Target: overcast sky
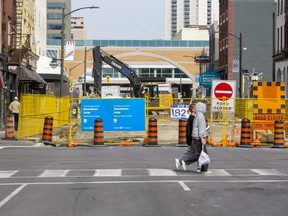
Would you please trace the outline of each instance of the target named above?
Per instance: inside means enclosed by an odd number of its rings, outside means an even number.
[[[72,10],[83,7],[90,6],[97,6],[101,9],[88,9],[82,10],[72,13],[72,16],[83,17],[85,18],[87,36],[86,34],[86,39],[103,40],[114,40],[130,39],[141,40],[164,39],[164,0],[71,0]]]

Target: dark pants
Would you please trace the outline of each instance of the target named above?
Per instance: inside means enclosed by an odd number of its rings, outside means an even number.
[[[19,117],[19,113],[12,113],[14,116],[14,126],[15,130],[18,130],[18,123]]]
[[[202,146],[203,146],[200,139],[193,139],[192,142],[191,146],[188,146],[188,148],[186,152],[181,156],[179,160],[181,161],[182,160],[188,165],[194,163],[198,161],[200,154],[202,150]],[[201,172],[205,172],[208,171],[208,164],[206,165],[201,166]],[[204,152],[207,153],[207,149],[205,144],[204,147]]]

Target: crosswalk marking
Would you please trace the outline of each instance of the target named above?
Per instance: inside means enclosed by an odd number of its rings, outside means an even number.
[[[252,171],[258,174],[263,176],[272,175],[286,175],[284,174],[279,172],[273,169],[270,170],[266,169],[251,169]]]
[[[46,170],[41,174],[40,173],[39,177],[65,177],[66,175],[69,171],[70,170]]]
[[[192,177],[201,175],[201,173],[196,173],[196,171],[178,171],[171,169],[157,169],[147,168],[149,169],[139,168],[140,169],[134,168],[136,169],[85,169],[81,170],[77,169],[57,170],[45,170],[41,172],[41,170],[37,171],[27,170],[14,170],[0,171],[0,178],[34,178],[41,177],[39,178],[67,177],[65,178],[72,177],[121,177],[144,176],[156,177],[167,176],[176,177],[187,176]],[[210,172],[205,174],[205,176],[287,176],[287,174],[282,173],[274,169],[209,169]]]
[[[177,173],[172,170],[166,169],[148,169],[148,172],[150,176],[177,176]]]
[[[93,176],[96,176],[94,177],[99,176],[97,177],[103,176],[107,176],[111,177],[116,176],[121,176],[122,174],[122,170],[120,169],[99,169],[95,170],[95,172]]]
[[[233,175],[224,169],[215,169],[211,170],[208,170],[212,172],[206,175],[210,175],[211,177],[211,175],[216,176],[231,176]]]
[[[12,176],[13,175],[19,171],[0,171],[0,178],[8,178]]]

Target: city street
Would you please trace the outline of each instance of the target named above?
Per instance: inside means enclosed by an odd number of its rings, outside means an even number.
[[[196,173],[196,164],[188,166],[189,171],[175,170],[174,163],[174,158],[179,156],[187,149],[183,147],[176,147],[172,146],[146,147],[139,146],[131,147],[118,147],[114,146],[100,147],[79,147],[75,148],[57,147],[35,147],[35,145],[28,145],[20,147],[14,146],[10,147],[8,142],[0,148],[0,215],[11,216],[19,215],[24,216],[96,216],[125,216],[129,215],[138,216],[156,215],[175,216],[199,215],[214,216],[244,216],[251,215],[256,216],[287,215],[288,177],[287,155],[288,149],[258,148],[240,148],[208,147],[208,151],[212,161],[210,165],[210,174]]]

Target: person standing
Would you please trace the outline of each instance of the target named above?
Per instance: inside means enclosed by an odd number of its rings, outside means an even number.
[[[18,101],[18,97],[16,97],[18,96],[14,97],[14,101],[10,103],[9,107],[8,107],[11,113],[13,114],[14,118],[14,125],[16,132],[18,129],[18,124],[19,116],[20,106],[20,102]]]

